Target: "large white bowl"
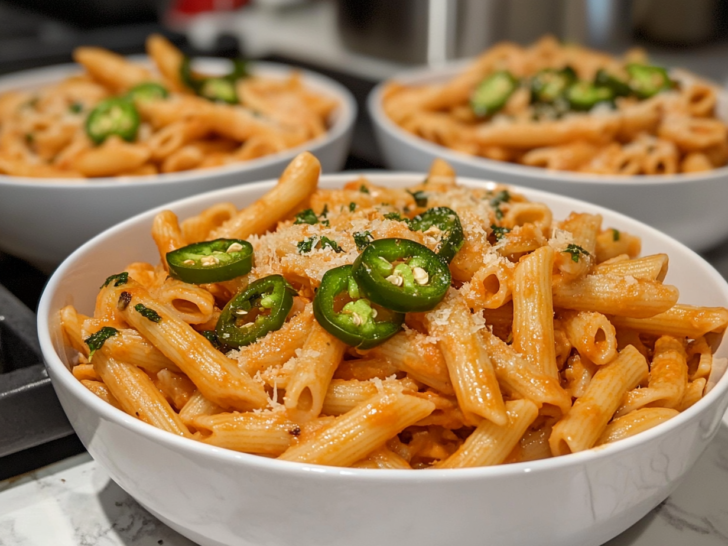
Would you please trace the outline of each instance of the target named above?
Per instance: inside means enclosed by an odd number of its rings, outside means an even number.
[[[59,267],[44,290],[38,314],[39,337],[47,367],[60,401],[84,445],[122,488],[169,526],[202,545],[287,546],[388,546],[497,545],[586,546],[601,544],[636,522],[670,494],[716,433],[727,404],[728,377],[724,377],[708,395],[691,408],[662,425],[634,437],[605,447],[549,460],[485,468],[422,471],[345,469],[279,461],[208,446],[158,430],[104,403],[73,377],[59,329],[58,310],[71,302],[83,312],[92,313],[97,289],[108,275],[137,260],[159,260],[149,232],[156,209],[137,216],[101,234],[80,248]],[[561,219],[573,210],[603,214],[606,225],[642,236],[645,253],[667,252],[671,259],[667,281],[681,288],[681,301],[710,306],[728,305],[728,286],[723,278],[694,252],[657,231],[624,216],[590,204],[529,189],[517,189],[533,200],[547,203]],[[243,207],[272,187],[271,181],[219,190],[166,205],[183,219],[225,199]],[[368,174],[373,183],[401,187],[421,182],[421,174]],[[323,177],[321,187],[336,188],[354,177],[350,174]],[[484,185],[482,181],[461,179],[466,185]],[[728,343],[723,343],[717,354],[728,354]]]
[[[409,133],[393,122],[382,109],[382,92],[386,82],[374,88],[368,98],[368,111],[373,123],[376,138],[386,166],[393,170],[425,172],[434,159],[439,157],[449,161],[460,175],[478,177],[540,189],[592,202],[623,213],[646,223],[668,234],[697,251],[708,249],[728,237],[728,217],[725,213],[725,204],[728,200],[728,166],[704,173],[658,176],[630,176],[598,175],[551,170],[476,157],[446,148]],[[432,68],[410,71],[394,76],[393,80],[409,85],[421,85],[441,83],[449,80],[462,71],[464,64],[460,62],[439,68]],[[728,101],[728,96],[722,96],[721,106]]]
[[[29,178],[0,175],[0,250],[20,257],[47,271],[51,270],[80,245],[110,226],[157,205],[205,191],[278,176],[289,162],[301,151],[308,150],[318,156],[324,172],[335,172],[341,169],[346,159],[357,113],[356,101],[346,88],[327,77],[305,70],[295,69],[302,73],[304,84],[311,89],[336,99],[340,106],[331,114],[330,127],[326,134],[290,150],[253,160],[215,168],[137,177],[113,177],[74,180]],[[0,94],[10,90],[38,88],[78,72],[77,65],[63,65],[22,72],[0,78]],[[278,78],[287,76],[294,68],[284,65],[269,63],[253,63],[252,70],[257,74]],[[220,59],[202,59],[202,63],[214,67],[218,66]]]

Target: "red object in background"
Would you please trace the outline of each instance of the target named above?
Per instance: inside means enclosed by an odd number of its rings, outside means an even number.
[[[249,3],[249,0],[174,0],[170,7],[170,12],[180,16],[192,16],[207,12],[213,12],[230,11],[235,10]]]

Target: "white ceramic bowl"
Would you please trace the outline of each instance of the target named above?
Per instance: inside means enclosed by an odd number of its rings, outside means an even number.
[[[279,461],[208,446],[158,430],[104,403],[72,376],[59,330],[58,310],[70,302],[86,313],[92,312],[97,289],[106,277],[135,260],[159,260],[149,233],[155,211],[147,211],[103,233],[79,249],[59,267],[47,285],[38,312],[39,337],[50,376],[64,410],[85,446],[116,482],[163,522],[202,545],[279,546],[366,546],[519,545],[587,546],[601,544],[631,526],[671,493],[713,437],[728,403],[728,377],[723,377],[704,399],[672,420],[635,437],[594,450],[548,460],[486,468],[417,471],[345,469]],[[728,286],[725,280],[694,252],[657,231],[617,213],[568,198],[517,187],[531,199],[549,204],[558,219],[575,210],[603,214],[606,225],[642,236],[645,253],[668,252],[671,263],[667,281],[680,287],[682,301],[700,305],[728,305]],[[273,186],[271,181],[215,191],[165,205],[184,219],[223,199],[244,206]],[[367,176],[375,183],[400,187],[421,182],[421,174],[376,174]],[[323,177],[321,187],[335,188],[354,178],[351,173]],[[723,343],[718,354],[728,355],[728,343]],[[486,183],[462,178],[464,184],[481,185]]]
[[[382,108],[383,83],[373,89],[368,98],[368,111],[373,123],[376,138],[386,166],[393,170],[425,172],[436,157],[443,158],[451,164],[459,175],[491,179],[556,193],[599,204],[642,221],[668,234],[697,251],[708,249],[728,237],[728,216],[724,211],[728,198],[728,166],[704,173],[663,176],[635,176],[631,177],[589,174],[550,170],[472,156],[441,146],[409,133],[391,121]],[[463,69],[463,62],[438,68],[410,71],[394,76],[392,80],[411,85],[442,83],[451,79]],[[723,96],[721,106],[728,102],[728,96]]]
[[[216,168],[138,177],[112,177],[84,180],[26,178],[0,175],[0,250],[20,257],[47,271],[51,270],[80,245],[105,229],[127,218],[157,205],[205,191],[278,176],[289,162],[301,151],[308,150],[318,156],[324,172],[335,172],[341,169],[346,159],[357,113],[356,101],[347,89],[327,77],[301,69],[305,86],[336,99],[340,105],[332,114],[328,133],[291,150],[253,160]],[[64,65],[22,72],[0,78],[0,94],[10,90],[37,88],[60,80],[78,71],[77,65]],[[278,78],[286,77],[294,69],[290,66],[268,63],[254,63],[252,70],[257,74]],[[220,64],[220,59],[201,59],[202,63],[214,68]]]

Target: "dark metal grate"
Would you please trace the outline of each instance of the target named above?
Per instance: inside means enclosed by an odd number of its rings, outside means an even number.
[[[39,445],[43,443],[70,435],[73,431],[58,401],[45,368],[37,336],[35,315],[4,287],[0,284],[0,457]]]

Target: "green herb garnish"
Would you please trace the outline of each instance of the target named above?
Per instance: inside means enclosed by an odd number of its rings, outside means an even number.
[[[25,140],[27,144],[32,145],[34,142],[35,138],[33,134],[34,133],[26,133],[25,136]]]
[[[590,255],[586,250],[579,246],[574,244],[569,244],[563,252],[571,254],[571,259],[576,263],[578,263],[581,255],[590,256]]]
[[[407,191],[411,194],[414,199],[417,206],[420,207],[426,207],[428,202],[428,198],[425,192],[420,190],[413,192]]]
[[[361,232],[356,232],[352,235],[355,242],[357,250],[361,251],[369,245],[374,239],[369,231],[365,231]]]
[[[311,236],[313,237],[308,237],[297,243],[298,254],[308,253],[312,251],[317,240],[317,236]]]
[[[494,234],[496,241],[500,241],[504,238],[506,234],[510,232],[511,230],[510,228],[495,226],[497,225],[491,225],[492,233]]]
[[[313,225],[318,223],[318,217],[311,208],[302,211],[298,213],[295,217],[294,224],[306,224]]]
[[[114,282],[114,286],[117,287],[124,284],[128,283],[128,276],[129,276],[128,272],[122,272],[122,273],[109,276],[100,288],[103,288],[107,286],[112,282]]]
[[[116,335],[119,331],[114,328],[106,326],[84,340],[90,350],[88,358],[88,361],[91,362],[93,356],[97,350],[101,349],[107,339]]]
[[[311,236],[297,243],[297,246],[299,254],[309,253],[310,252],[320,244],[320,248],[330,248],[337,253],[345,252],[340,247],[337,242],[325,236],[317,237],[319,236]]]
[[[214,348],[221,351],[226,351],[227,347],[219,341],[219,339],[215,330],[203,330],[198,332],[204,337],[212,344]]]
[[[496,218],[499,220],[503,218],[503,213],[500,207],[501,204],[510,202],[511,198],[510,194],[507,190],[503,190],[490,199],[490,205],[495,211]]]
[[[356,208],[356,203],[354,202],[350,202],[349,205],[349,210],[350,212],[354,212]]]
[[[325,236],[320,237],[321,248],[329,247],[337,253],[345,252],[340,247],[336,241],[332,240]]]
[[[612,228],[612,237],[615,242],[620,240],[620,232],[616,229]]]
[[[83,104],[82,104],[78,102],[73,102],[68,108],[71,113],[78,114],[82,112],[83,110]]]
[[[368,188],[363,184],[362,184],[359,189],[360,192],[363,193],[370,194],[370,192]]]
[[[157,312],[152,309],[146,307],[142,304],[138,304],[133,308],[145,318],[153,322],[157,323],[161,321],[161,316]]]
[[[384,214],[384,218],[389,220],[393,220],[403,222],[409,222],[408,218],[404,217],[398,212],[389,212],[391,213]]]

